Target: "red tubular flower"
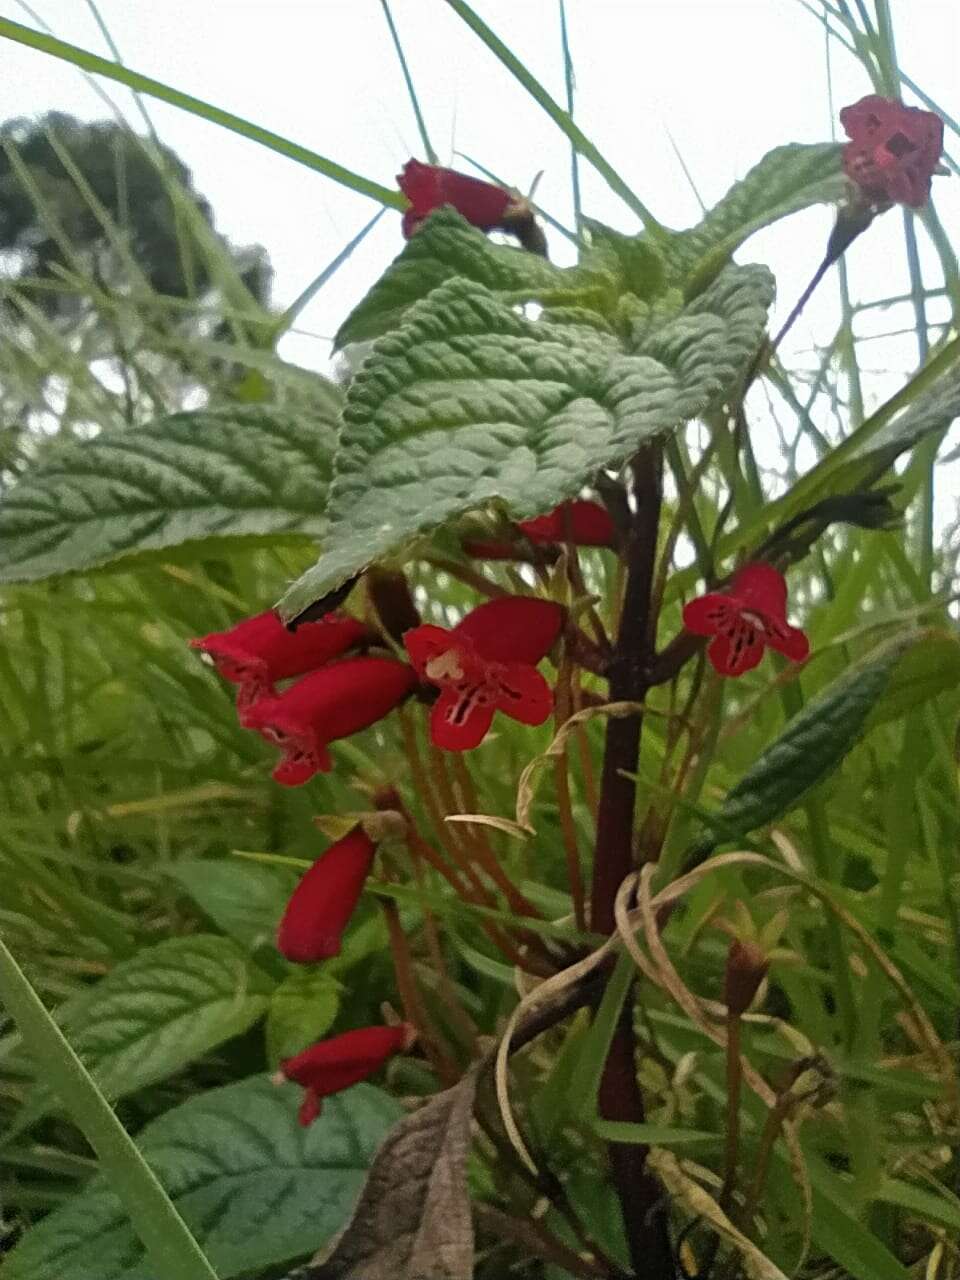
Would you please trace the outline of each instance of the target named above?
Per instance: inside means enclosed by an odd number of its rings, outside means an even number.
[[[397,177],[398,186],[411,203],[403,214],[402,229],[404,237],[409,239],[420,223],[436,209],[449,204],[474,226],[486,232],[502,226],[523,204],[514,194],[500,187],[450,169],[429,165],[411,158]]]
[[[616,532],[611,518],[605,507],[593,501],[577,499],[563,503],[547,514],[533,519],[519,522],[519,527],[530,540],[536,543],[561,544],[569,541],[578,546],[612,547],[616,543]]]
[[[241,621],[227,631],[214,633],[190,641],[190,646],[210,655],[220,675],[239,686],[237,698],[238,710],[242,724],[252,703],[265,694],[272,694],[275,681],[299,675],[321,666],[355,646],[369,634],[364,624],[347,615],[332,614],[319,621],[302,624],[295,632],[289,631],[273,611],[269,610]]]
[[[311,964],[340,954],[342,933],[353,913],[374,860],[376,846],[360,825],[333,844],[302,877],[287,905],[277,932],[277,947],[290,962]]]
[[[519,522],[517,527],[529,541],[539,545],[561,545],[569,541],[576,546],[611,547],[616,546],[616,530],[607,509],[597,502],[577,499],[563,503],[546,515]],[[515,560],[524,558],[521,550],[514,544],[501,540],[466,540],[461,544],[465,553],[475,558],[490,560]]]
[[[308,1126],[321,1114],[322,1098],[342,1091],[372,1075],[394,1054],[409,1047],[414,1037],[413,1029],[408,1023],[393,1027],[381,1026],[352,1030],[319,1042],[294,1057],[281,1061],[278,1077],[300,1084],[307,1090],[298,1114],[301,1125]]]
[[[876,95],[869,95],[840,111],[840,120],[851,141],[843,149],[843,164],[845,173],[871,201],[896,202],[919,208],[929,200],[932,174],[938,170],[943,144],[944,122],[936,114]]]
[[[284,786],[301,785],[318,772],[327,772],[333,767],[327,744],[358,732],[386,716],[403,698],[416,683],[413,671],[406,665],[389,658],[358,657],[331,664],[303,677],[278,696],[262,696],[247,711],[245,723],[281,748],[284,757],[273,773],[273,778]]]
[[[744,567],[735,574],[727,593],[710,593],[690,601],[683,610],[683,623],[694,634],[714,637],[707,650],[708,657],[718,673],[725,676],[739,676],[755,667],[761,660],[765,646],[769,646],[794,661],[803,661],[809,654],[809,642],[803,631],[792,627],[786,622],[787,585],[782,574],[769,564],[755,563]]]
[[[431,713],[431,738],[435,745],[448,750],[461,751],[477,747],[488,731],[496,709],[523,723],[538,726],[549,717],[553,704],[552,691],[535,667],[549,651],[562,631],[564,608],[552,602],[526,597],[506,596],[491,600],[475,608],[452,630],[426,624],[404,634],[404,643],[419,676],[442,689]]]

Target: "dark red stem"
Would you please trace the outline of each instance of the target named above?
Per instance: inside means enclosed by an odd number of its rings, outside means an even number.
[[[617,640],[609,669],[609,692],[611,701],[643,701],[649,686],[649,670],[654,657],[656,624],[651,605],[661,501],[661,453],[651,446],[639,453],[633,463],[635,507],[626,541],[627,578]],[[633,869],[633,836],[636,790],[635,775],[639,759],[642,714],[609,720],[607,725],[591,898],[591,927],[597,933],[610,934],[614,927],[614,903],[620,884]],[[611,1167],[620,1204],[633,1272],[647,1280],[670,1280],[675,1275],[664,1191],[646,1167],[647,1148],[644,1144],[609,1144]],[[611,1044],[599,1089],[599,1112],[604,1119],[643,1123],[644,1104],[637,1080],[632,1002],[628,997]]]

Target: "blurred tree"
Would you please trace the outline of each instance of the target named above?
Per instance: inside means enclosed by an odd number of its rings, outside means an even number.
[[[14,119],[0,126],[0,257],[7,279],[62,284],[65,276],[86,270],[99,285],[115,290],[129,286],[131,259],[152,291],[168,298],[200,299],[222,285],[215,265],[195,242],[197,228],[184,213],[188,203],[211,234],[211,242],[230,256],[240,281],[258,303],[266,303],[271,275],[268,256],[260,245],[236,249],[214,230],[213,209],[194,187],[191,172],[171,149],[144,140],[117,121],[84,122],[62,113],[52,112],[38,120]],[[38,303],[50,316],[74,318],[83,298],[74,291],[50,289],[38,293]]]
[[[87,122],[53,111],[38,119],[13,119],[0,126],[0,314],[5,340],[0,351],[0,488],[59,436],[86,436],[108,426],[134,425],[155,416],[242,393],[250,370],[243,362],[240,349],[269,347],[271,267],[262,246],[235,247],[215,227],[212,207],[194,186],[191,172],[171,149],[139,136],[118,120]]]

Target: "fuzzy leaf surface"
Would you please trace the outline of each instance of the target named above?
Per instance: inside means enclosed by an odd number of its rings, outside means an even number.
[[[547,511],[575,492],[601,467],[621,465],[641,444],[656,439],[702,412],[731,385],[758,347],[773,293],[773,281],[764,267],[728,267],[702,295],[626,350],[617,339],[586,325],[546,323],[525,318],[481,284],[462,279],[449,280],[411,310],[398,330],[381,339],[351,385],[344,413],[330,502],[327,550],[280,602],[281,615],[289,619],[380,557],[396,554],[418,535],[470,510],[495,502],[520,519]]]
[[[832,143],[817,144],[786,144],[769,152],[709,210],[697,226],[676,233],[664,248],[673,275],[693,277],[708,272],[711,263],[718,268],[750,235],[780,219],[815,204],[836,202],[843,196],[847,182],[841,168],[841,145]]]
[[[61,1024],[71,1044],[108,1098],[116,1099],[165,1078],[252,1025],[266,1010],[273,984],[265,974],[249,962],[234,942],[224,937],[202,934],[168,939],[138,952],[134,957],[117,965],[110,973],[62,1011]]]
[[[138,1137],[139,1147],[222,1280],[282,1264],[314,1251],[339,1229],[349,1213],[377,1144],[401,1112],[397,1103],[382,1091],[364,1083],[325,1101],[322,1116],[306,1130],[297,1123],[298,1089],[294,1086],[274,1087],[266,1077],[258,1076],[193,1097],[148,1125]],[[149,1264],[116,1195],[99,1176],[85,1190],[28,1231],[4,1266],[5,1280],[162,1280]]]
[[[513,247],[495,244],[451,208],[443,208],[430,215],[379,279],[343,323],[335,338],[335,350],[348,344],[378,338],[400,324],[410,306],[455,276],[481,284],[495,293],[526,297],[531,300],[564,299],[571,303],[614,283],[599,273],[581,268],[559,268],[541,257]]]
[[[913,632],[897,637],[873,650],[867,657],[831,682],[803,707],[726,796],[714,821],[714,838],[726,840],[738,838],[786,813],[815,785],[829,776],[868,730],[941,691],[951,679],[957,662],[943,664],[942,674],[928,669],[931,658],[944,662],[939,640],[927,632]]]
[[[316,538],[324,531],[324,507],[336,438],[336,425],[333,416],[302,417],[262,407],[236,407],[226,410],[173,414],[140,428],[103,433],[92,440],[61,446],[5,494],[0,513],[0,582],[29,581],[157,556],[198,542],[209,555],[211,539],[221,543],[254,537],[282,541]]]

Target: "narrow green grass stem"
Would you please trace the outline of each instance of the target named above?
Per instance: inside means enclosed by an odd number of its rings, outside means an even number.
[[[114,80],[133,90],[166,102],[243,136],[320,173],[345,187],[391,207],[402,209],[406,202],[402,194],[361,176],[325,157],[251,122],[163,83],[45,33],[4,18],[0,18],[0,36],[70,63],[88,72]]]
[[[559,105],[517,57],[482,20],[464,0],[446,0],[446,2],[538,103],[576,148],[638,217],[651,237],[661,241],[666,240],[670,233],[651,213],[599,151],[574,122],[569,113]]]

